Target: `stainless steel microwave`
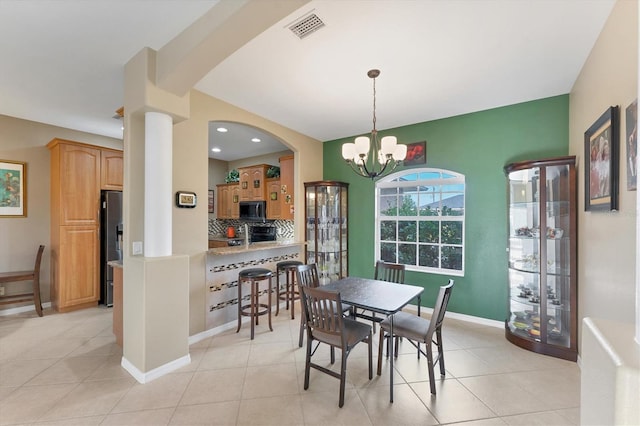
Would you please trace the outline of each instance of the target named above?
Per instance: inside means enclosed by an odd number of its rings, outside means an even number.
[[[250,221],[266,221],[266,201],[248,201],[244,202],[239,202],[239,216],[241,220]]]

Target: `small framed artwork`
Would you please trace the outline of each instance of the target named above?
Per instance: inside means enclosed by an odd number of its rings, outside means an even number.
[[[637,121],[637,99],[626,108],[626,136],[625,140],[626,148],[626,159],[627,181],[627,190],[632,191],[637,190]]]
[[[0,160],[0,217],[12,218],[27,217],[27,212],[26,163],[7,160]]]
[[[278,193],[275,191],[270,193],[270,200],[273,200],[274,201],[278,199]]]
[[[233,203],[238,203],[239,201],[239,197],[236,193],[236,195],[233,195],[232,200]]]
[[[208,193],[208,213],[214,213],[214,190],[209,190]]]
[[[425,141],[407,144],[407,152],[406,157],[403,163],[405,166],[409,166],[422,164],[426,164],[426,140]]]
[[[585,133],[584,139],[585,177],[585,211],[605,211],[618,210],[618,176],[619,172],[618,153],[619,124],[618,119],[619,106],[611,106]]]
[[[246,189],[248,188],[248,184],[247,181],[243,181],[242,183],[241,181],[241,185],[242,189]]]

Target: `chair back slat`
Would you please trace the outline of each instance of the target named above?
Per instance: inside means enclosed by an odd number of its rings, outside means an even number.
[[[434,331],[440,328],[445,316],[449,300],[451,296],[452,290],[454,283],[454,279],[449,279],[448,284],[444,286],[441,286],[436,301],[433,311],[429,327],[427,334],[429,338],[432,336]]]
[[[315,264],[301,265],[297,266],[296,275],[297,273],[297,279],[299,286],[311,287],[315,288],[319,286],[319,281],[317,269],[317,265]]]
[[[374,278],[378,280],[386,281],[396,283],[404,283],[405,279],[405,264],[397,264],[380,261],[376,262],[375,274]]]
[[[45,247],[44,245],[40,245],[37,254],[34,267],[34,276],[39,276],[41,267],[41,262],[43,254]]]

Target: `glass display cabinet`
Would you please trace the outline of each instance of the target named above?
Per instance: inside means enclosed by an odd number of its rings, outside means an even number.
[[[529,350],[573,361],[577,360],[577,283],[576,279],[577,247],[576,207],[577,195],[574,156],[534,161],[519,162],[507,165],[504,169],[508,179],[508,205],[509,223],[508,250],[509,316],[506,321],[506,337],[510,342]]]
[[[347,233],[347,205],[348,183],[332,181],[305,182],[305,213],[306,235],[306,251],[305,256],[307,264],[316,263],[317,265],[320,283],[324,285],[341,278],[348,276]]]

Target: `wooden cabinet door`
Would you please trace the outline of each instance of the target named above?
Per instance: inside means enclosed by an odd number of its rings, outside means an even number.
[[[106,190],[123,190],[123,153],[119,151],[106,150],[104,148],[101,152],[101,189]]]
[[[229,194],[229,198],[228,203],[230,207],[230,218],[235,219],[239,219],[239,207],[240,193],[241,191],[239,183],[234,185],[232,185]]]
[[[268,179],[266,184],[267,188],[267,219],[281,219],[280,187],[280,180],[276,178],[277,179]]]
[[[95,304],[99,299],[99,250],[98,227],[94,226],[61,226],[60,231],[60,255],[58,259],[58,276],[59,282],[57,286],[59,293],[58,310],[63,311],[67,308],[85,304]]]
[[[265,190],[265,176],[266,168],[262,166],[258,166],[250,170],[250,179],[249,186],[251,190],[251,200],[258,201],[266,199]]]
[[[228,203],[230,187],[227,185],[217,185],[218,194],[217,211],[217,218],[222,219],[229,218],[230,212],[230,208]]]
[[[239,193],[240,201],[248,201],[252,199],[252,194],[253,194],[251,186],[252,186],[251,177],[252,173],[250,168],[242,168],[238,169],[239,173],[240,189]]]
[[[60,225],[92,225],[97,226],[99,222],[100,192],[100,175],[101,151],[87,146],[60,144],[59,161],[59,175]]]
[[[280,215],[281,219],[290,220],[294,220],[294,156],[291,155],[280,157],[280,182],[281,188],[279,195],[278,195],[281,207]]]

